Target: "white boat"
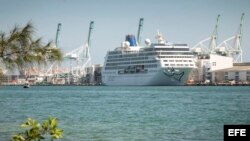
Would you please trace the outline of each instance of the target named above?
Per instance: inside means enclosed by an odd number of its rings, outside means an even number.
[[[23,86],[23,88],[29,88],[30,86],[28,82],[26,82]]]
[[[186,85],[190,72],[195,68],[194,55],[190,50],[187,44],[178,44],[170,43],[165,41],[163,36],[158,31],[157,38],[159,43],[153,43],[148,39],[145,40],[146,46],[137,46],[137,44],[134,36],[126,36],[126,41],[122,43],[121,47],[117,47],[114,51],[108,51],[108,52],[105,58],[104,66],[102,72],[102,80],[104,85],[117,85],[124,86],[147,85],[160,85],[158,86],[167,85]]]

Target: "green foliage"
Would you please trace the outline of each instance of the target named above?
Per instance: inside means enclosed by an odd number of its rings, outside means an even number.
[[[11,141],[39,141],[44,139],[46,138],[44,137],[49,135],[52,141],[55,139],[59,139],[63,138],[63,130],[57,128],[58,124],[58,119],[53,117],[50,117],[42,123],[42,125],[36,120],[30,118],[29,117],[25,123],[21,124],[21,127],[26,129],[26,131],[22,133],[20,133],[14,136],[13,137]]]
[[[11,69],[16,68],[14,67],[22,68],[26,68],[35,65],[42,65],[42,64],[46,65],[47,62],[57,61],[61,61],[63,59],[63,55],[60,49],[53,46],[52,42],[46,43],[48,44],[43,44],[41,38],[35,39],[33,39],[34,35],[34,28],[32,24],[28,23],[25,27],[21,28],[17,27],[17,26],[12,29],[9,34],[4,33],[0,33],[0,64],[3,64],[6,68]]]

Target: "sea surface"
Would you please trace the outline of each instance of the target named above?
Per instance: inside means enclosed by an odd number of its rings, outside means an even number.
[[[56,116],[59,120],[59,128],[64,129],[64,136],[63,141],[223,141],[223,125],[228,124],[250,124],[250,86],[244,86],[243,87],[237,86],[233,87],[221,86],[175,86],[165,86],[153,87],[149,86],[133,87],[86,86],[32,86],[28,89],[25,89],[20,86],[0,86],[0,141],[6,141],[10,140],[12,135],[22,131],[20,124],[24,122],[28,117],[34,118],[40,121],[47,119],[48,116]]]

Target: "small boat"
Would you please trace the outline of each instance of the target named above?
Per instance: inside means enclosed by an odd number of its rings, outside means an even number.
[[[30,87],[29,83],[25,83],[23,87],[24,88],[29,88]]]

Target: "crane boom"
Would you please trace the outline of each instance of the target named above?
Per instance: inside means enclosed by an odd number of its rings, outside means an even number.
[[[140,18],[139,24],[137,37],[138,45],[140,45],[141,40],[141,36],[140,38],[142,30],[143,26],[143,23],[144,19],[142,18]]]
[[[219,22],[220,18],[220,13],[217,17],[216,24],[213,34],[214,35],[217,37],[218,33]]]
[[[87,41],[89,48],[91,45],[91,39],[94,26],[94,21],[91,21],[90,23],[88,37],[88,41]]]
[[[87,46],[86,50],[86,54],[85,55],[87,59],[89,56],[89,48],[91,45],[91,39],[94,26],[94,21],[91,21],[90,23],[88,35]]]
[[[58,47],[59,41],[58,40],[61,29],[61,23],[58,23],[57,30],[55,43],[56,47]]]
[[[217,16],[216,25],[214,29],[213,33],[211,37],[210,45],[209,46],[211,51],[212,51],[216,48],[217,44],[218,36],[218,30],[219,24],[220,14]]]
[[[240,41],[241,43],[242,37],[242,29],[244,17],[245,13],[242,13],[241,18],[240,26],[239,29]]]

